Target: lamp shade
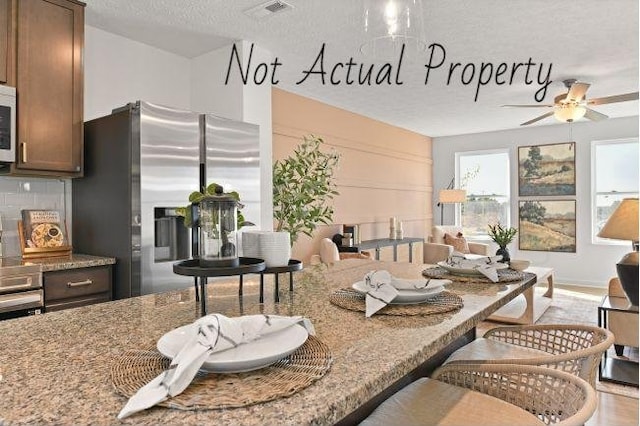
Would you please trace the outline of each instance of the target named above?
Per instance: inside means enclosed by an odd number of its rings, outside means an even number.
[[[461,203],[466,201],[466,191],[458,189],[445,189],[439,191],[439,197],[438,201],[443,204],[454,203]]]
[[[618,206],[598,234],[599,237],[612,239],[638,241],[639,239],[639,221],[638,198],[625,198]]]

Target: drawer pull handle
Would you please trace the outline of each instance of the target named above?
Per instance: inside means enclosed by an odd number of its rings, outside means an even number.
[[[21,146],[22,154],[22,162],[26,164],[27,162],[27,144],[26,142],[22,142]]]
[[[93,281],[89,279],[87,279],[83,281],[73,282],[67,282],[67,287],[71,288],[78,287],[87,286],[93,284]]]

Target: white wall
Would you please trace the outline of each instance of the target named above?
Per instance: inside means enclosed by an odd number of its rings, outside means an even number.
[[[84,70],[85,77],[84,98],[84,113],[85,121],[109,114],[113,108],[138,100],[142,100],[182,109],[189,109],[191,97],[191,60],[90,26],[85,26],[85,47]]]
[[[511,182],[511,224],[517,228],[518,221],[517,146],[557,143],[576,141],[576,195],[577,249],[576,253],[562,253],[523,251],[519,252],[516,241],[509,246],[511,257],[529,259],[536,265],[554,267],[556,282],[602,287],[606,286],[609,278],[616,275],[615,265],[625,253],[631,251],[631,243],[622,246],[593,244],[591,234],[591,141],[638,137],[638,116],[596,122],[584,122],[533,127],[504,131],[434,138],[433,143],[434,173],[434,191],[445,188],[455,173],[455,153],[459,152],[495,149],[508,149],[510,154]],[[454,211],[449,205],[445,210],[444,223],[454,223]]]
[[[238,79],[234,79],[227,85],[223,84],[229,59],[231,47],[223,47],[192,59],[191,64],[190,86],[191,110],[210,113],[226,118],[236,120],[242,120],[243,110],[242,83]]]

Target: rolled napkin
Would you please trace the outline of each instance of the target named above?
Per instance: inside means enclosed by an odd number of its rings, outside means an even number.
[[[151,407],[173,396],[180,394],[186,389],[208,357],[213,353],[224,351],[261,338],[273,333],[298,324],[306,328],[310,335],[315,335],[313,324],[308,319],[299,316],[291,317],[271,315],[255,315],[232,318],[219,314],[212,314],[201,318],[194,322],[194,333],[185,345],[178,353],[172,361],[168,369],[140,389],[132,396],[118,415],[118,419],[122,419],[134,413]]]
[[[493,282],[498,282],[499,279],[497,271],[498,261],[502,260],[502,255],[492,256],[485,256],[472,259],[468,259],[461,253],[454,252],[447,260],[448,265],[465,269],[472,269],[476,270],[488,278]]]
[[[442,280],[419,279],[402,279],[394,277],[386,270],[375,270],[365,274],[364,282],[367,289],[365,301],[365,313],[366,317],[370,317],[376,312],[383,308],[398,296],[398,290],[422,290],[430,287],[436,287],[443,284]]]

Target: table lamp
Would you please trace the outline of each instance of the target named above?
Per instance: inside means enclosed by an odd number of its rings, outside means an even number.
[[[454,184],[455,176],[451,181],[447,188],[439,191],[438,201],[437,205],[441,210],[441,225],[443,225],[443,214],[444,204],[449,204],[462,203],[466,201],[466,191],[461,189],[454,189]]]
[[[632,241],[632,245],[633,251],[625,255],[619,262],[616,267],[619,280],[624,291],[632,305],[638,306],[639,286],[639,258],[638,251],[639,229],[639,221],[638,198],[625,198],[621,202],[598,234],[599,237],[613,239]]]

